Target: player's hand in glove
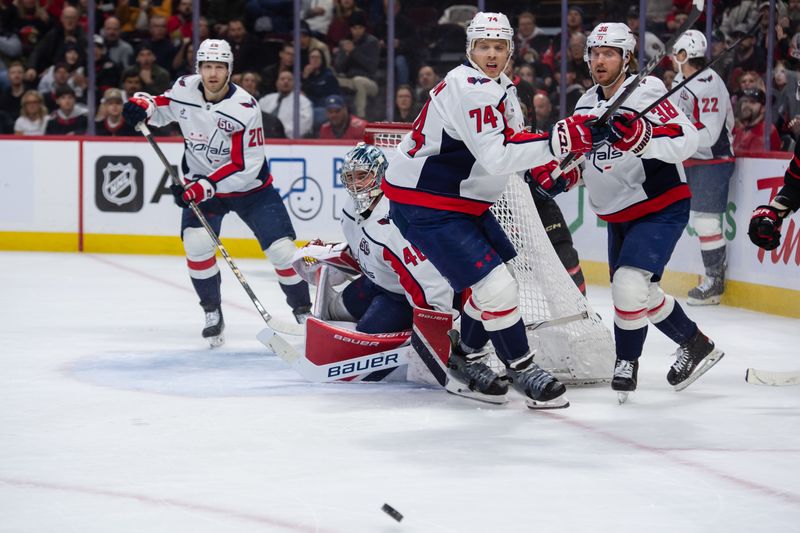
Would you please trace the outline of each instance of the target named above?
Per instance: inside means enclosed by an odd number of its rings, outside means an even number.
[[[211,198],[215,195],[216,189],[215,184],[203,176],[196,176],[184,186],[174,184],[169,187],[175,199],[176,204],[180,207],[184,208],[188,208],[191,201],[198,203],[205,201]]]
[[[780,244],[781,236],[782,212],[772,206],[766,205],[761,205],[756,208],[751,217],[748,232],[751,241],[759,247],[769,251],[775,249]]]
[[[635,120],[631,120],[636,116],[632,113],[626,113],[613,116],[608,124],[609,128],[609,133],[608,140],[613,147],[621,151],[630,152],[638,156],[646,149],[652,138],[652,126],[650,122],[642,118]]]
[[[154,105],[149,95],[137,92],[128,101],[124,103],[122,113],[126,122],[134,126],[150,118],[152,115]]]
[[[559,165],[559,161],[554,160],[546,164],[531,169],[525,173],[524,178],[535,195],[543,199],[551,199],[556,195],[571,189],[580,180],[582,173],[579,165],[584,159],[583,155],[573,162],[562,172]]]
[[[580,155],[590,152],[595,144],[605,137],[604,128],[593,127],[593,122],[597,118],[592,115],[574,115],[556,122],[550,132],[550,150],[554,157],[562,159],[572,152]]]

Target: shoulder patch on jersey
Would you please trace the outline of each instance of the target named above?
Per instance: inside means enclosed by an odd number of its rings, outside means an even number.
[[[252,99],[248,102],[240,102],[241,105],[246,108],[252,108],[256,107],[257,103],[256,102],[254,99]]]
[[[189,75],[183,75],[185,76],[181,76],[178,80],[178,84],[183,87],[186,87],[185,78]]]
[[[376,222],[380,225],[388,225],[390,222],[390,218],[388,214]]]
[[[711,82],[713,79],[713,75],[710,74],[706,77],[698,77],[698,81],[701,82]]]
[[[491,81],[490,79],[481,77],[470,76],[468,77],[467,78],[467,82],[471,84],[482,84],[487,83]]]

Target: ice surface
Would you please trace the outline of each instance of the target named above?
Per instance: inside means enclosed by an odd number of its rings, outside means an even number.
[[[412,384],[307,384],[254,339],[262,320],[221,260],[227,345],[212,351],[200,337],[203,319],[181,257],[31,253],[0,253],[0,364],[0,532],[253,532],[257,531],[406,532],[791,532],[800,532],[800,387],[760,387],[744,383],[745,369],[750,366],[774,370],[800,370],[800,322],[731,308],[686,308],[726,353],[724,360],[681,394],[671,390],[665,379],[675,346],[652,327],[641,364],[639,389],[623,407],[608,386],[568,390],[572,408],[550,412],[529,412],[518,399],[506,406],[488,406]],[[243,260],[239,264],[269,312],[291,320],[271,267],[265,261]],[[589,286],[591,302],[610,324],[611,307],[609,290]],[[406,517],[399,524],[380,510],[387,502]]]

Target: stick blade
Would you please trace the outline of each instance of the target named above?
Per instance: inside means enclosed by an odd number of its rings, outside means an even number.
[[[796,372],[775,372],[760,370],[753,368],[748,368],[746,374],[746,382],[752,384],[770,386],[781,386],[800,385],[800,371]]]
[[[275,330],[267,327],[257,334],[256,338],[266,347],[273,352],[285,362],[291,366],[299,359],[299,354],[296,349],[292,346],[283,338],[276,334]]]

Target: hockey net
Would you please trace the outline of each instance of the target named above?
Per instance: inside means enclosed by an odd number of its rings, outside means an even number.
[[[535,359],[538,364],[553,373],[563,382],[570,384],[587,384],[610,381],[616,354],[611,334],[577,288],[560,261],[546,234],[527,185],[516,173],[509,180],[508,186],[492,210],[516,249],[518,256],[511,262],[519,285],[520,307],[524,322],[528,324],[587,312],[588,318],[571,321],[566,324],[529,331],[528,336],[532,348],[537,348]],[[365,141],[382,149],[391,162],[395,148],[410,129],[410,124],[384,123],[368,124],[365,133]],[[500,370],[504,366],[493,356],[492,366]]]

